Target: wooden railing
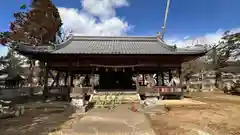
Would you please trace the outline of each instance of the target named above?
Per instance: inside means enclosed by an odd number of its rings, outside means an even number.
[[[181,87],[169,86],[154,86],[150,89],[152,90],[146,91],[145,92],[145,96],[156,96],[158,97],[162,95],[180,95],[182,94]]]
[[[93,88],[91,87],[81,87],[83,88],[78,87],[74,87],[71,89],[71,93],[82,94],[88,94],[93,93]]]
[[[157,91],[158,92],[162,92],[160,93],[167,92],[181,92],[181,87],[173,86],[153,86],[153,89]]]
[[[54,94],[68,94],[66,93],[70,92],[71,88],[66,86],[60,86],[56,87],[52,87],[49,91],[49,93]]]

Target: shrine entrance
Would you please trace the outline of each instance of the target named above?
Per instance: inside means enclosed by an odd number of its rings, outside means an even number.
[[[134,82],[132,78],[133,74],[132,72],[116,72],[112,71],[114,72],[108,72],[100,73],[99,76],[99,89],[116,90],[136,90],[135,82]]]

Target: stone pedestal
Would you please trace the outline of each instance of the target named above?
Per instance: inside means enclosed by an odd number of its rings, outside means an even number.
[[[85,113],[86,111],[86,105],[87,107],[86,102],[83,95],[82,97],[72,97],[72,100],[70,104],[75,108],[77,112]]]
[[[72,99],[71,103],[70,104],[77,110],[83,110],[81,111],[85,112],[85,109],[84,109],[86,105],[85,97],[83,93],[82,88],[76,87],[74,88],[72,88],[72,90],[70,94],[70,96]]]
[[[71,105],[77,108],[80,108],[84,106],[85,104],[84,98],[72,98]]]
[[[87,112],[87,105],[85,105],[80,108],[76,108],[76,113],[79,114]]]

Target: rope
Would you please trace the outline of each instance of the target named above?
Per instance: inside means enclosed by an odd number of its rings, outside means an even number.
[[[114,65],[102,65],[94,64],[90,64],[90,66],[98,67],[111,68],[126,68],[139,67],[144,66],[144,64],[130,65],[116,65],[118,66]]]

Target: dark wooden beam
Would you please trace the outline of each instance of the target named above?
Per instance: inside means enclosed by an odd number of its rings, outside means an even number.
[[[142,77],[143,85],[145,85],[145,74],[142,74]]]
[[[71,71],[70,73],[70,84],[71,88],[73,85],[73,81],[74,77],[73,79],[74,75]]]
[[[53,80],[55,78],[52,72],[49,70],[49,74]],[[50,69],[49,66],[48,69]]]
[[[61,62],[63,61],[73,63],[77,61],[81,62],[85,62],[95,64],[99,62],[99,61],[103,61],[105,63],[103,64],[112,63],[112,61],[119,63],[127,63],[136,64],[148,62],[152,62],[160,64],[163,63],[177,63],[179,64],[202,56],[206,54],[205,53],[191,54],[160,54],[156,55],[144,54],[117,54],[119,55],[111,54],[53,54],[45,52],[28,52],[20,51],[18,52],[30,58],[31,58],[42,61],[48,60],[50,62],[48,63],[57,62]],[[127,59],[128,61],[125,60]]]
[[[44,76],[44,88],[43,93],[45,101],[46,100],[48,96],[48,73],[49,71],[47,63],[45,63],[45,67]]]
[[[161,72],[161,79],[162,83],[161,81],[163,87],[165,85],[164,78],[164,72]]]
[[[72,68],[66,67],[51,67],[52,70],[54,70],[62,72],[68,72],[70,71],[77,74],[78,73],[82,73],[91,74],[93,68],[94,70],[95,68],[95,73],[104,72],[106,68],[100,67],[99,66],[96,71],[96,68],[92,67],[70,67]],[[132,69],[133,68],[124,68],[125,72],[131,72],[148,73],[153,73],[165,71],[168,71],[168,69],[177,69],[180,67],[178,66],[174,67],[158,67],[160,68],[154,67],[142,67],[134,68],[134,72]],[[115,73],[115,68],[108,68],[109,73],[110,71],[114,71]],[[118,71],[122,71],[123,73],[123,68],[117,68]]]
[[[59,83],[59,73],[58,71],[55,77],[53,77],[55,76],[51,73],[53,80],[53,81],[50,87],[49,88],[50,91],[53,87],[55,83],[57,87],[59,84],[57,84],[57,81]],[[49,72],[50,72],[50,71],[49,70]]]
[[[64,81],[64,85],[67,86],[68,75],[68,71],[67,73],[66,71]]]
[[[172,73],[170,69],[168,70],[169,78],[169,83],[172,79]]]
[[[178,73],[180,81],[181,94],[181,98],[185,97],[184,96],[184,93],[182,85],[183,83],[183,76],[181,75],[182,71],[182,70],[181,66],[178,70]]]
[[[60,73],[61,72],[57,71],[56,81],[56,85],[58,88],[59,85]]]

